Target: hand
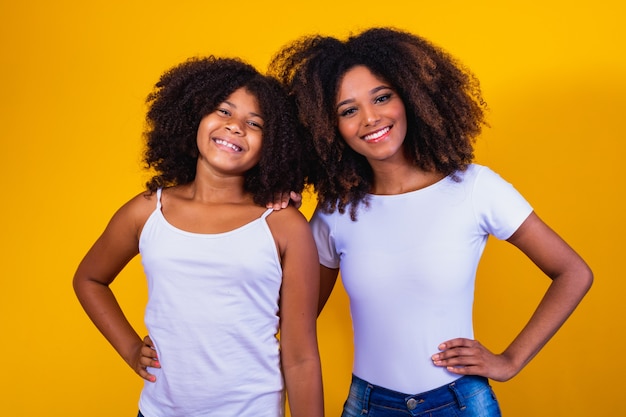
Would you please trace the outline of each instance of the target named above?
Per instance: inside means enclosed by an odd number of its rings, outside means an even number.
[[[143,343],[140,349],[138,362],[135,371],[143,378],[151,382],[155,382],[157,377],[147,371],[147,367],[157,368],[161,367],[158,359],[157,354],[152,341],[149,336],[144,336]]]
[[[445,342],[439,345],[440,353],[434,354],[431,358],[435,366],[444,367],[450,372],[461,375],[478,375],[502,382],[510,379],[519,371],[511,361],[503,355],[498,355],[494,354],[487,349],[478,341],[464,338],[457,338]]]
[[[267,203],[266,208],[272,208],[277,211],[288,206],[290,202],[297,209],[301,208],[302,202],[302,195],[293,191],[289,193],[285,193],[275,194],[274,198],[274,202]]]

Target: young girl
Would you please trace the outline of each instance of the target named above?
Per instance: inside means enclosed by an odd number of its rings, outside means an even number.
[[[332,37],[315,36],[302,38],[280,51],[269,67],[288,86],[298,105],[300,122],[308,131],[315,169],[311,176],[318,198],[318,207],[311,222],[322,266],[320,297],[320,310],[333,289],[339,269],[350,301],[354,332],[353,380],[342,416],[370,415],[374,416],[498,416],[501,412],[487,380],[507,381],[519,372],[538,352],[574,310],[592,283],[592,273],[584,261],[534,213],[531,207],[517,191],[489,168],[473,164],[473,142],[483,127],[483,104],[477,80],[443,51],[413,34],[386,28],[374,28],[343,41]],[[473,292],[477,265],[489,235],[506,240],[523,252],[553,281],[527,325],[501,354],[493,353],[473,338],[472,317]]]
[[[307,220],[293,207],[276,213],[261,206],[275,194],[303,187],[300,148],[295,138],[295,116],[279,83],[239,60],[212,57],[190,60],[166,72],[148,97],[146,165],[155,171],[145,190],[121,207],[80,264],[73,280],[76,293],[89,317],[131,368],[146,380],[139,400],[140,416],[151,417],[180,416],[224,416],[249,415],[275,417],[284,415],[283,379],[293,416],[323,416],[321,374],[315,326],[319,286],[319,262]],[[150,291],[144,319],[156,353],[147,346],[127,321],[109,286],[128,262],[140,253]]]

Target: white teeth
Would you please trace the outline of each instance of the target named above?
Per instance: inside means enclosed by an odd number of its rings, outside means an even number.
[[[242,150],[241,148],[231,143],[221,139],[215,139],[215,141],[216,143],[230,148],[238,152]]]
[[[379,138],[388,132],[389,132],[390,128],[388,127],[386,127],[386,128],[368,135],[364,136],[364,140],[369,141],[369,140],[373,140]]]

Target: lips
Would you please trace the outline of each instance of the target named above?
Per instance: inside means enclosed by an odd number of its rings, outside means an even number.
[[[231,149],[236,152],[241,152],[243,149],[233,143],[223,139],[219,138],[214,138],[213,141],[218,145]]]
[[[387,127],[381,129],[363,136],[362,139],[367,142],[375,142],[381,139],[390,131],[391,127],[387,126]]]

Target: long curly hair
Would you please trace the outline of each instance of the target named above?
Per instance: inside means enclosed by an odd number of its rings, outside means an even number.
[[[351,217],[355,220],[358,204],[365,203],[373,182],[373,173],[366,158],[352,150],[340,136],[335,108],[339,86],[345,73],[355,66],[364,65],[375,75],[391,85],[404,102],[407,115],[407,133],[403,145],[406,156],[419,168],[449,175],[465,170],[474,158],[474,142],[485,124],[484,114],[486,109],[476,77],[442,49],[414,34],[391,28],[372,28],[343,41],[333,37],[317,35],[303,37],[283,47],[271,60],[268,72],[283,82],[297,103],[299,121],[306,134],[307,149],[314,158],[308,160],[309,178],[317,193],[320,208],[330,213],[338,209],[343,214],[349,204]]]
[[[165,72],[147,98],[148,111],[146,118],[147,126],[144,135],[147,141],[143,159],[149,169],[153,169],[155,175],[145,184],[151,192],[158,188],[185,184],[195,180],[198,154],[197,131],[201,119],[212,112],[234,91],[243,87],[257,98],[264,122],[260,162],[245,174],[244,187],[253,197],[256,204],[263,205],[274,200],[274,194],[295,191],[301,192],[304,185],[303,148],[298,141],[295,107],[281,83],[274,78],[260,74],[254,67],[236,58],[221,58],[210,56],[199,58],[191,58]]]

